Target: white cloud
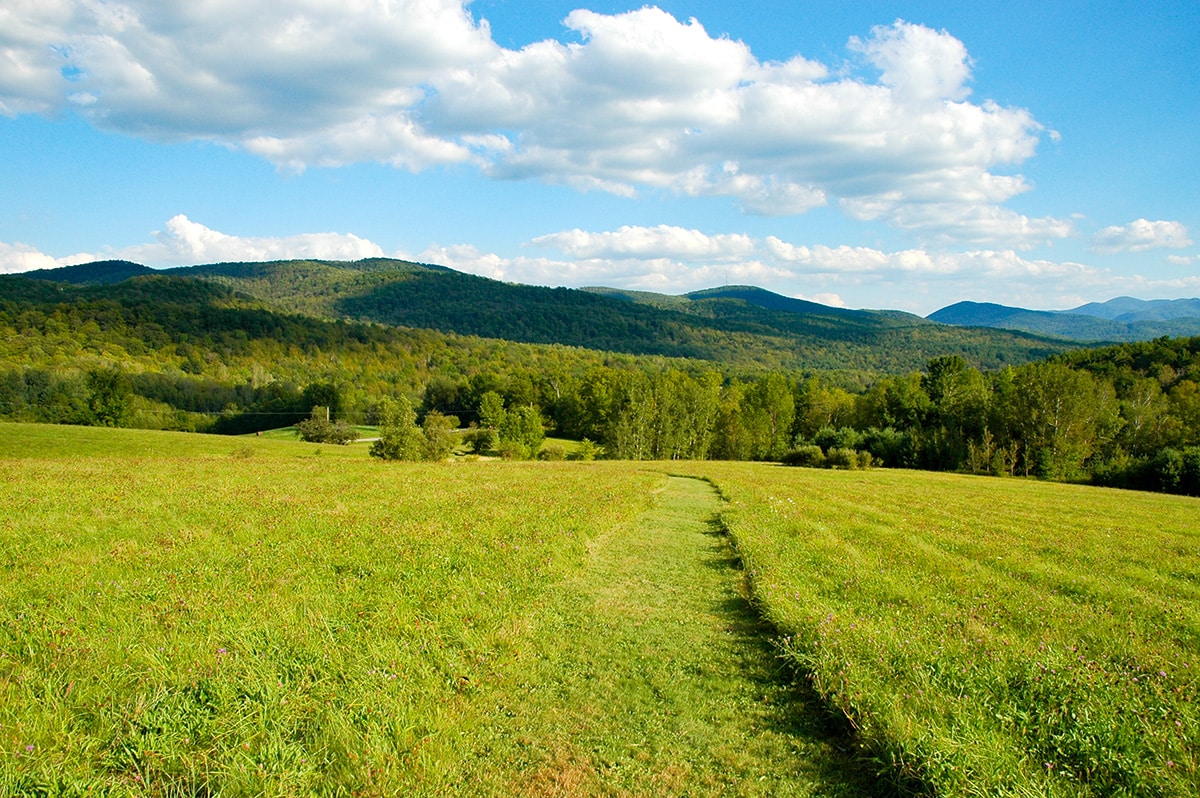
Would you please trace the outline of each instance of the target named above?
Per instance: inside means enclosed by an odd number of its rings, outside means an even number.
[[[899,20],[848,42],[848,50],[880,78],[832,73],[828,66],[799,56],[783,62],[760,62],[745,43],[711,35],[697,19],[683,22],[652,6],[613,16],[579,9],[565,18],[568,42],[545,40],[512,51],[494,43],[487,22],[473,19],[463,0],[309,0],[284,6],[263,0],[12,0],[0,13],[0,113],[41,112],[68,105],[106,129],[165,140],[204,139],[242,148],[288,169],[375,161],[415,170],[441,164],[473,163],[494,178],[529,178],[632,197],[647,190],[732,198],[749,214],[797,214],[835,201],[857,218],[876,219],[935,238],[991,246],[1019,246],[1064,236],[1066,227],[1056,219],[1025,219],[998,206],[1029,187],[1012,169],[1034,155],[1042,128],[1027,110],[968,101],[972,62],[962,42],[949,34]]]
[[[61,53],[50,46],[54,41],[63,39],[63,32],[72,29],[76,4],[67,0],[6,0],[0,7],[0,116],[13,116],[23,113],[35,113],[49,111],[62,103],[64,76],[61,70],[67,65]]]
[[[155,242],[128,248],[120,252],[120,257],[146,264],[169,266],[234,261],[264,261],[299,258],[351,260],[382,256],[384,252],[377,244],[352,234],[328,233],[313,233],[284,237],[239,237],[215,231],[180,214],[169,220],[165,230],[154,234]]]
[[[1038,308],[1063,308],[1120,295],[1167,298],[1200,294],[1200,276],[1186,275],[1165,279],[1123,274],[1081,263],[1028,258],[1011,249],[936,250],[919,248],[891,251],[865,247],[796,244],[771,235],[760,240],[744,234],[712,234],[697,230],[663,225],[655,227],[626,226],[613,231],[592,232],[576,229],[539,237],[529,246],[561,252],[561,257],[509,257],[465,244],[429,247],[414,257],[400,252],[394,256],[441,265],[495,279],[537,285],[580,287],[598,285],[675,294],[730,284],[755,285],[790,296],[844,307],[844,296],[854,296],[855,306],[890,308],[926,314],[953,301],[971,299]],[[378,244],[351,234],[319,233],[280,237],[244,237],[221,233],[178,214],[146,243],[94,254],[81,253],[65,257],[50,256],[29,245],[0,243],[0,273],[12,273],[119,257],[159,267],[226,261],[253,261],[296,258],[351,260],[384,255]]]
[[[1192,245],[1186,226],[1176,221],[1151,221],[1144,219],[1138,219],[1124,226],[1110,226],[1099,231],[1092,240],[1092,251],[1102,254],[1110,254],[1124,252],[1142,252],[1154,249],[1166,248],[1181,249]]]
[[[894,25],[873,27],[871,38],[865,42],[853,36],[849,48],[861,53],[882,72],[882,82],[893,89],[896,95],[906,100],[924,101],[939,100],[963,101],[971,92],[965,85],[970,78],[971,64],[965,45],[945,31],[937,32],[923,26],[910,24],[899,19]]]
[[[53,269],[69,264],[67,259],[57,259],[41,252],[34,247],[22,243],[8,244],[0,241],[0,274],[7,274],[18,273],[43,269]]]
[[[45,254],[28,245],[0,243],[0,273],[17,273],[40,269],[48,269],[106,259],[123,259],[155,267],[166,267],[237,261],[264,261],[303,258],[350,261],[383,256],[384,252],[377,244],[352,234],[326,233],[313,233],[284,237],[240,237],[215,231],[180,214],[167,221],[165,230],[153,233],[154,241],[118,249],[110,249],[100,254],[81,253],[59,258]]]
[[[627,226],[611,232],[590,232],[577,229],[538,237],[530,244],[558,250],[568,259],[528,262],[492,259],[472,250],[472,259],[438,260],[439,253],[427,253],[436,262],[479,273],[548,285],[599,285],[677,293],[730,284],[752,284],[787,295],[838,305],[848,291],[874,307],[887,307],[926,313],[939,307],[937,296],[950,297],[940,305],[986,292],[992,301],[1021,301],[1032,307],[1044,307],[1051,297],[1076,294],[1082,287],[1093,287],[1101,297],[1106,285],[1125,286],[1121,278],[1085,264],[1028,258],[1011,249],[974,249],[959,251],[920,248],[892,251],[863,247],[794,244],[772,235],[759,240],[742,234],[708,234],[695,230],[663,226],[652,228]],[[478,264],[486,262],[493,271],[482,270]],[[502,260],[502,270],[493,266]]]
[[[531,242],[534,246],[554,248],[573,258],[635,258],[650,259],[665,258],[723,260],[742,258],[751,255],[755,248],[754,240],[743,234],[707,235],[697,230],[664,225],[653,227],[624,226],[613,232],[592,233],[577,229],[538,237]]]
[[[1198,256],[1191,256],[1169,255],[1166,260],[1169,264],[1180,266],[1188,266],[1198,261]]]

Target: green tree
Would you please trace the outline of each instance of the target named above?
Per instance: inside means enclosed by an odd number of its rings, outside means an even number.
[[[1024,473],[1055,479],[1078,477],[1084,473],[1084,463],[1098,447],[1115,433],[1119,424],[1118,407],[1111,384],[1058,362],[1041,362],[1023,366],[1013,371],[1011,388],[1002,395],[1008,406],[1005,414],[1012,427],[1010,434],[1020,445]]]
[[[799,386],[796,392],[795,408],[794,437],[802,439],[809,439],[819,430],[825,427],[836,427],[848,426],[853,420],[855,404],[855,397],[843,388],[823,385],[819,377],[812,377]]]
[[[751,433],[746,426],[743,410],[746,388],[740,381],[732,380],[721,392],[717,410],[710,455],[716,459],[729,460],[748,460],[751,456],[753,442]]]
[[[743,407],[745,428],[751,432],[750,456],[755,460],[781,459],[791,447],[792,428],[795,416],[795,401],[793,391],[786,378],[780,373],[772,372],[759,380],[747,391]]]
[[[478,408],[479,422],[480,427],[488,427],[499,430],[504,426],[507,417],[503,397],[495,391],[490,390],[481,395]]]
[[[132,394],[132,386],[127,376],[118,367],[90,370],[85,378],[88,394],[88,407],[94,424],[98,426],[120,427],[128,416]]]
[[[377,409],[377,421],[381,438],[372,443],[369,453],[371,456],[386,460],[421,460],[424,454],[424,436],[416,424],[416,416],[410,401],[404,395],[396,399],[383,399]]]
[[[458,417],[444,415],[437,411],[430,411],[425,416],[422,423],[422,433],[424,438],[423,451],[424,460],[435,461],[442,461],[450,456],[456,444],[456,438],[454,431],[458,425]]]
[[[513,455],[525,459],[530,459],[536,456],[541,445],[545,438],[545,431],[542,417],[537,408],[530,404],[505,410],[503,426],[499,429],[499,445],[502,451],[506,449]]]
[[[963,467],[973,454],[975,460],[989,458],[990,439],[987,433],[987,422],[989,391],[986,379],[959,355],[935,358],[929,362],[926,373],[920,380],[921,388],[929,398],[929,407],[925,412],[927,432],[924,440],[925,450],[922,454],[922,464],[930,468],[950,470]]]
[[[1162,448],[1168,439],[1177,437],[1179,422],[1170,415],[1170,404],[1157,378],[1133,378],[1120,401],[1120,415],[1123,422],[1118,441],[1130,455],[1140,458],[1149,457]]]
[[[336,384],[329,382],[316,382],[308,384],[304,389],[302,395],[306,409],[321,407],[328,409],[328,417],[330,421],[340,418],[343,412],[343,401],[342,392]]]

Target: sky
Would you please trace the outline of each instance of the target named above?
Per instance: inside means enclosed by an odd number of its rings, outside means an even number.
[[[751,285],[832,305],[928,313],[963,299],[1054,310],[1125,295],[1146,299],[1200,297],[1200,4],[1197,0],[944,2],[663,0],[659,3],[575,0],[0,0],[0,274],[120,257],[157,268],[225,261],[396,256],[517,283],[568,287],[607,286],[675,294],[724,285]]]

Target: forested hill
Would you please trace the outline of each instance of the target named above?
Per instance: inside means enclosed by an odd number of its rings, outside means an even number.
[[[899,312],[850,310],[797,300],[752,287],[727,287],[675,297],[654,294],[538,287],[501,282],[440,267],[388,259],[372,259],[352,263],[304,260],[257,263],[226,263],[157,271],[126,262],[105,262],[24,275],[35,282],[50,281],[89,286],[89,295],[99,299],[106,290],[128,292],[126,276],[151,273],[161,280],[197,279],[218,284],[266,310],[327,320],[354,321],[535,344],[558,344],[616,353],[689,358],[719,363],[722,370],[844,370],[894,374],[922,367],[931,358],[953,353],[984,369],[1033,361],[1072,348],[1069,343],[1019,332],[951,327]],[[14,297],[22,291],[13,282],[4,292]]]
[[[718,362],[730,367],[781,369],[841,369],[892,373],[918,368],[939,354],[958,354],[982,368],[1027,362],[1070,349],[1067,342],[1011,331],[960,329],[895,312],[849,310],[796,300],[751,287],[723,288],[676,297],[653,294],[537,287],[502,282],[434,266],[387,259],[375,259],[357,262],[299,261],[207,265],[172,271],[216,281],[256,298],[275,309],[326,318],[380,323],[528,343],[559,344],[620,353],[693,358]]]

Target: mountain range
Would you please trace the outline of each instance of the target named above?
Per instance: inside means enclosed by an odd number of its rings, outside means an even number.
[[[371,259],[353,262],[304,260],[214,264],[158,270],[125,261],[105,261],[13,276],[4,280],[51,281],[102,296],[106,290],[144,279],[212,282],[271,312],[334,321],[378,324],[534,344],[553,344],[634,355],[678,357],[715,362],[736,370],[785,369],[900,373],[921,368],[933,357],[954,353],[985,369],[1040,359],[1074,347],[1069,341],[1019,331],[951,326],[900,311],[851,310],[795,299],[750,286],[726,286],[678,296],[600,288],[584,289],[548,288],[501,282],[437,266],[390,259]]]
[[[896,372],[920,368],[932,357],[956,353],[984,369],[1038,359],[1090,342],[1125,342],[1168,336],[1200,335],[1200,299],[1148,301],[1125,297],[1063,311],[1039,311],[987,303],[960,302],[923,317],[898,311],[844,309],[792,298],[751,286],[725,286],[678,296],[600,287],[577,289],[536,287],[493,280],[434,265],[382,258],[350,262],[304,260],[214,264],[158,270],[127,261],[104,261],[16,275],[5,279],[45,281],[97,290],[151,276],[216,283],[270,311],[322,319],[420,329],[533,344],[555,344],[628,354],[692,358],[748,368],[829,369]]]
[[[1073,309],[1060,311],[1040,311],[989,303],[959,302],[936,311],[925,318],[940,323],[968,327],[983,327],[1014,330],[1084,342],[1130,342],[1166,336],[1176,337],[1200,335],[1200,299],[1142,300],[1129,297],[1119,297],[1103,303],[1089,303]]]

